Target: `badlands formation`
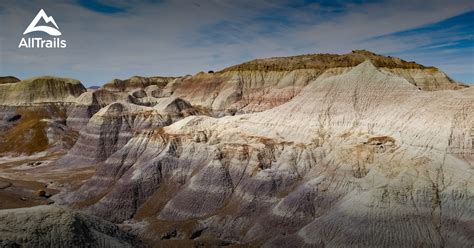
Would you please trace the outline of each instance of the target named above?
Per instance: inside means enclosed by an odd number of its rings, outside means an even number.
[[[99,89],[87,90],[77,80],[49,77],[19,81],[13,77],[2,77],[0,87],[0,198],[2,202],[0,214],[0,244],[44,246],[88,244],[92,246],[135,246],[172,247],[236,245],[274,247],[473,247],[474,240],[474,88],[455,82],[438,69],[364,51],[355,51],[342,55],[323,54],[254,60],[213,73],[199,73],[193,76],[115,79]],[[19,230],[18,225],[28,225],[27,230]],[[53,228],[54,232],[45,234],[46,228]]]

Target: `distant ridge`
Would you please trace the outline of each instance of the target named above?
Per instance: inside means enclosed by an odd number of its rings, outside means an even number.
[[[1,77],[0,78],[0,84],[2,84],[15,83],[20,81],[21,80],[13,76],[3,76]]]
[[[10,105],[27,104],[45,102],[70,102],[83,93],[87,91],[80,81],[73,79],[64,78],[49,76],[41,76],[19,81],[13,84],[0,84],[0,105]]]
[[[402,59],[394,57],[381,55],[365,50],[355,50],[350,53],[341,55],[337,54],[312,54],[283,57],[274,57],[262,59],[257,59],[223,69],[221,72],[232,71],[258,70],[279,71],[284,71],[300,69],[325,69],[339,67],[352,67],[357,65],[368,59],[377,67],[412,69],[437,69],[434,67],[427,67],[412,61],[408,62]]]

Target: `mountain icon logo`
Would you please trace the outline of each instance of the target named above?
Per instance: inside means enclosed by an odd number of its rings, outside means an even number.
[[[39,31],[44,32],[52,36],[59,36],[62,34],[60,33],[59,28],[54,19],[52,16],[47,16],[47,15],[43,9],[41,9],[33,20],[26,29],[23,34],[24,35],[33,32]],[[42,19],[43,19],[45,23],[52,23],[56,28],[48,26],[37,26],[37,25],[41,18]]]

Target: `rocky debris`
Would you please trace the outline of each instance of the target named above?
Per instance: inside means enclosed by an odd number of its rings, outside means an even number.
[[[366,143],[372,145],[392,144],[391,145],[395,144],[395,139],[391,137],[387,136],[377,136],[375,137],[370,137]]]
[[[301,246],[352,246],[395,247],[416,245],[466,247],[474,243],[469,224],[473,218],[474,194],[470,170],[472,162],[472,140],[469,131],[474,120],[474,91],[470,88],[453,91],[421,91],[404,78],[378,68],[367,61],[340,75],[319,77],[313,80],[288,102],[261,113],[214,118],[202,116],[189,116],[166,127],[144,131],[131,136],[129,140],[97,167],[96,174],[77,191],[59,196],[60,202],[85,207],[85,211],[115,222],[121,222],[139,215],[151,222],[156,220],[174,222],[173,229],[165,230],[156,239],[190,227],[178,223],[195,220],[194,231],[202,230],[198,236],[216,238],[227,242],[271,247],[292,245]]]
[[[78,96],[86,91],[85,87],[78,81],[73,79],[62,78],[45,76],[46,77],[40,77],[23,80],[13,84],[0,84],[0,105],[28,105],[40,103],[61,102],[63,103],[68,102],[73,102]]]
[[[13,76],[3,76],[1,77],[0,78],[0,84],[8,84],[15,83],[20,81],[21,80]]]
[[[49,198],[53,195],[47,191],[43,189],[38,189],[36,192],[36,196],[43,198]],[[48,200],[46,204],[49,205],[54,203],[54,201],[52,201]]]
[[[37,206],[37,207],[6,210],[0,210],[0,244],[4,247],[140,247],[144,246],[132,236],[122,231],[113,224],[95,217],[53,206]]]
[[[28,164],[27,165],[31,167],[36,167],[42,165],[40,164],[44,164],[40,161],[37,161],[33,162],[28,162]]]
[[[47,194],[46,191],[45,191],[41,189],[42,190],[37,190],[36,194],[38,195],[36,196],[42,197],[46,197]]]

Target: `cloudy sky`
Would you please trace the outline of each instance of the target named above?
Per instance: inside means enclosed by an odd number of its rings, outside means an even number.
[[[474,84],[474,4],[472,0],[376,1],[354,0],[350,1],[266,0],[110,0],[1,0],[0,7],[0,75],[13,75],[23,79],[40,75],[52,75],[77,78],[87,85],[100,85],[114,78],[127,78],[134,75],[150,76],[159,75],[167,76],[191,74],[201,71],[215,70],[256,58],[314,53],[346,53],[356,49],[365,49],[381,54],[395,56],[440,68],[456,80]],[[53,16],[62,34],[61,39],[67,40],[67,49],[33,49],[17,48],[23,32],[41,8],[49,15]]]

